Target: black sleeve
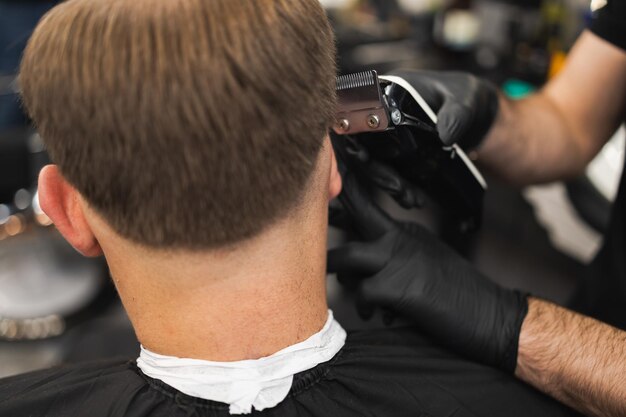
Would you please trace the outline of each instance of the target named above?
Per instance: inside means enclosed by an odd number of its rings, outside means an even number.
[[[595,12],[593,18],[591,29],[595,34],[621,48],[626,50],[626,0],[608,0],[606,5]]]

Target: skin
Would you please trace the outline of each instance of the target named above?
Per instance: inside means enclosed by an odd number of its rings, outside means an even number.
[[[69,184],[54,165],[45,167],[39,177],[39,193],[41,206],[68,242],[83,255],[93,257],[104,254],[116,286],[140,342],[150,351],[171,356],[218,361],[233,361],[262,358],[304,340],[321,330],[327,319],[327,309],[325,284],[328,202],[339,194],[342,186],[330,140],[326,139],[301,204],[286,217],[265,229],[260,235],[232,247],[204,252],[166,251],[149,248],[124,239],[115,231],[92,209],[78,191]]]
[[[597,154],[623,121],[626,115],[626,52],[618,48],[589,32],[585,32],[578,40],[570,53],[565,67],[559,75],[548,83],[542,91],[523,100],[513,101],[501,97],[499,116],[479,152],[480,162],[514,184],[523,185],[542,183],[574,177],[582,173],[587,165]]]
[[[514,184],[523,185],[559,180],[580,175],[626,117],[626,52],[586,31],[579,39],[571,52],[564,70],[540,92],[526,99],[515,102],[502,98],[500,112],[496,122],[479,152],[480,162]],[[585,414],[597,416],[626,416],[626,333],[602,323],[541,300],[531,298],[528,315],[522,326],[516,375],[523,380]]]
[[[544,301],[532,298],[529,301],[529,313],[523,324],[521,333],[516,374],[519,378],[542,390],[549,395],[589,416],[606,416],[617,417],[626,415],[626,332]]]

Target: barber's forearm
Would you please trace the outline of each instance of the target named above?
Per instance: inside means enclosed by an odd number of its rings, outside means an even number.
[[[501,97],[499,114],[494,125],[479,151],[479,162],[499,176],[512,183],[520,186],[557,180],[577,175],[583,169],[587,162],[560,110],[546,95],[539,93],[522,100],[514,101]]]
[[[539,389],[586,415],[608,417],[626,416],[626,333],[603,323],[541,300],[530,298],[528,314],[523,324],[520,339],[516,376]]]
[[[570,52],[565,66],[559,75],[551,80],[540,92],[526,99],[518,101],[501,100],[500,112],[496,122],[479,152],[481,161],[505,178],[520,185],[552,181],[577,175],[605,144],[622,122],[626,108],[626,52],[589,32],[584,32]]]

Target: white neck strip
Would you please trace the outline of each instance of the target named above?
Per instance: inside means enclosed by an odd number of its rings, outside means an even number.
[[[255,360],[248,360],[233,362],[216,362],[193,359],[186,359],[161,355],[149,351],[142,346],[140,356],[137,360],[137,365],[145,375],[161,381],[183,393],[194,397],[230,404],[230,414],[250,414],[253,408],[259,411],[276,406],[285,399],[291,388],[295,374],[311,369],[319,364],[331,360],[345,344],[346,333],[339,323],[333,318],[333,313],[329,310],[327,322],[321,331],[302,342],[288,347],[270,356]]]

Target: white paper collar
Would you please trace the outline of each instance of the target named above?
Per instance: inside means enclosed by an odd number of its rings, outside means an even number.
[[[259,411],[276,406],[285,399],[291,388],[294,375],[313,368],[319,364],[329,361],[341,350],[345,343],[346,333],[339,323],[333,318],[333,313],[329,309],[327,321],[322,330],[304,341],[286,348],[270,356],[255,360],[248,360],[233,362],[216,362],[193,359],[186,359],[161,355],[149,351],[142,346],[140,356],[137,360],[137,365],[145,375],[161,381],[183,393],[194,397],[230,404],[230,414],[250,414],[253,408]]]

